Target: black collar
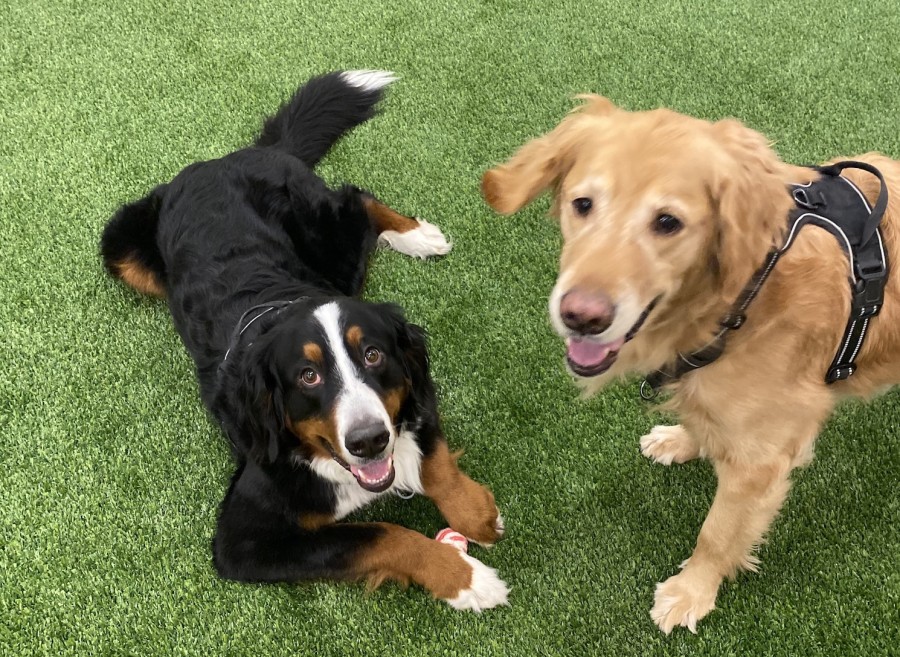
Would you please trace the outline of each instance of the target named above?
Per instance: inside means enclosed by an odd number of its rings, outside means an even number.
[[[884,299],[884,288],[888,273],[888,262],[879,225],[886,209],[888,200],[887,186],[880,171],[868,163],[853,161],[845,161],[822,167],[812,167],[823,176],[813,183],[791,185],[789,190],[797,206],[789,214],[789,228],[784,245],[770,251],[761,267],[755,272],[728,313],[720,319],[718,331],[706,345],[688,354],[679,353],[673,363],[653,372],[640,385],[640,395],[646,400],[654,399],[661,387],[675,382],[688,373],[714,362],[724,351],[727,332],[739,329],[746,320],[746,310],[758,293],[779,259],[791,246],[799,229],[808,224],[818,226],[835,235],[850,260],[851,314],[837,353],[825,376],[825,381],[830,384],[847,378],[856,370],[855,357],[859,353],[871,318],[879,313]],[[857,168],[875,175],[882,184],[875,206],[870,206],[866,198],[854,184],[840,174],[845,168]]]

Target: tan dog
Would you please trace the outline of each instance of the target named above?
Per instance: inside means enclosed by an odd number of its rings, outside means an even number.
[[[525,145],[507,163],[486,172],[481,189],[488,203],[501,214],[514,213],[550,186],[554,188],[553,213],[559,217],[564,238],[559,276],[550,300],[550,316],[558,333],[567,340],[569,366],[590,393],[619,376],[650,373],[709,343],[720,322],[773,246],[783,245],[792,201],[786,185],[817,179],[815,171],[782,163],[762,135],[731,119],[712,123],[664,110],[628,113],[599,96],[582,96],[586,103],[548,134]],[[682,572],[658,585],[651,617],[666,634],[679,624],[692,630],[712,610],[722,578],[758,566],[754,552],[789,492],[791,470],[811,461],[815,437],[839,399],[849,396],[871,396],[900,381],[900,163],[875,153],[856,157],[881,169],[891,198],[881,226],[892,268],[880,316],[873,318],[853,376],[828,386],[823,378],[841,340],[849,312],[848,260],[834,237],[813,225],[802,229],[749,308],[744,327],[729,333],[723,356],[707,367],[691,372],[671,386],[667,407],[679,414],[681,425],[656,427],[640,441],[642,454],[664,465],[705,457],[713,462],[719,486],[692,556],[682,564]],[[856,170],[844,172],[874,204],[881,185],[872,174]]]

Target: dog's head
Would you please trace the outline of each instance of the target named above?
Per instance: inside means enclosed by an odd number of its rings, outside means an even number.
[[[550,317],[557,332],[567,340],[569,366],[574,373],[583,377],[600,376],[612,366],[624,345],[645,329],[673,326],[676,318],[691,324],[705,307],[733,301],[785,227],[790,200],[785,184],[803,171],[781,163],[763,136],[730,119],[712,123],[662,109],[646,112],[626,112],[599,96],[582,96],[586,102],[548,134],[525,145],[508,162],[486,172],[481,185],[485,199],[498,213],[514,213],[549,187],[554,189],[553,212],[560,220],[564,241],[558,278],[550,300]],[[643,362],[636,369],[662,365]],[[679,330],[662,331],[674,339]]]
[[[398,307],[343,298],[322,303],[300,302],[284,311],[284,316],[270,319],[271,327],[248,348],[241,362],[239,412],[251,435],[248,447],[252,458],[265,463],[293,454],[314,462],[337,461],[365,489],[377,493],[388,488],[394,480],[393,449],[402,426],[436,421],[436,403],[430,378],[424,330],[406,321]]]

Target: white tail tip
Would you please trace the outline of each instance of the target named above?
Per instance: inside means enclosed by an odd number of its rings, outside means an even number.
[[[345,83],[367,92],[382,89],[399,78],[393,72],[378,70],[351,70],[342,72],[341,76]]]

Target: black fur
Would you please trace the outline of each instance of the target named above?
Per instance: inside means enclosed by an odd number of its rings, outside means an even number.
[[[100,245],[104,261],[115,276],[117,263],[127,259],[144,267],[163,286],[176,328],[195,363],[202,399],[229,439],[238,466],[221,507],[214,545],[214,561],[221,576],[246,581],[293,581],[321,577],[342,578],[356,575],[351,566],[357,552],[373,542],[382,530],[374,525],[330,524],[314,531],[302,529],[299,520],[308,515],[333,513],[336,503],[335,484],[321,478],[304,462],[316,453],[287,427],[288,420],[326,416],[336,394],[325,384],[313,394],[298,384],[304,363],[302,345],[321,336],[311,313],[326,302],[337,303],[347,321],[359,326],[387,357],[387,365],[365,372],[367,384],[378,392],[408,384],[408,393],[397,416],[396,427],[414,428],[420,449],[427,456],[441,437],[423,330],[408,323],[396,306],[370,304],[351,298],[360,292],[377,235],[364,206],[371,196],[352,185],[330,190],[310,169],[345,131],[370,117],[382,93],[349,86],[335,73],[311,80],[266,123],[256,144],[216,160],[193,164],[141,200],[124,206],[108,223]],[[263,315],[233,344],[229,344],[236,323],[248,308],[268,302],[301,298],[296,303]]]
[[[101,241],[101,252],[106,268],[112,276],[119,276],[115,265],[124,260],[133,260],[155,276],[161,284],[165,279],[165,263],[155,243],[161,203],[166,191],[167,185],[161,185],[140,200],[124,205],[110,221],[105,228]]]

